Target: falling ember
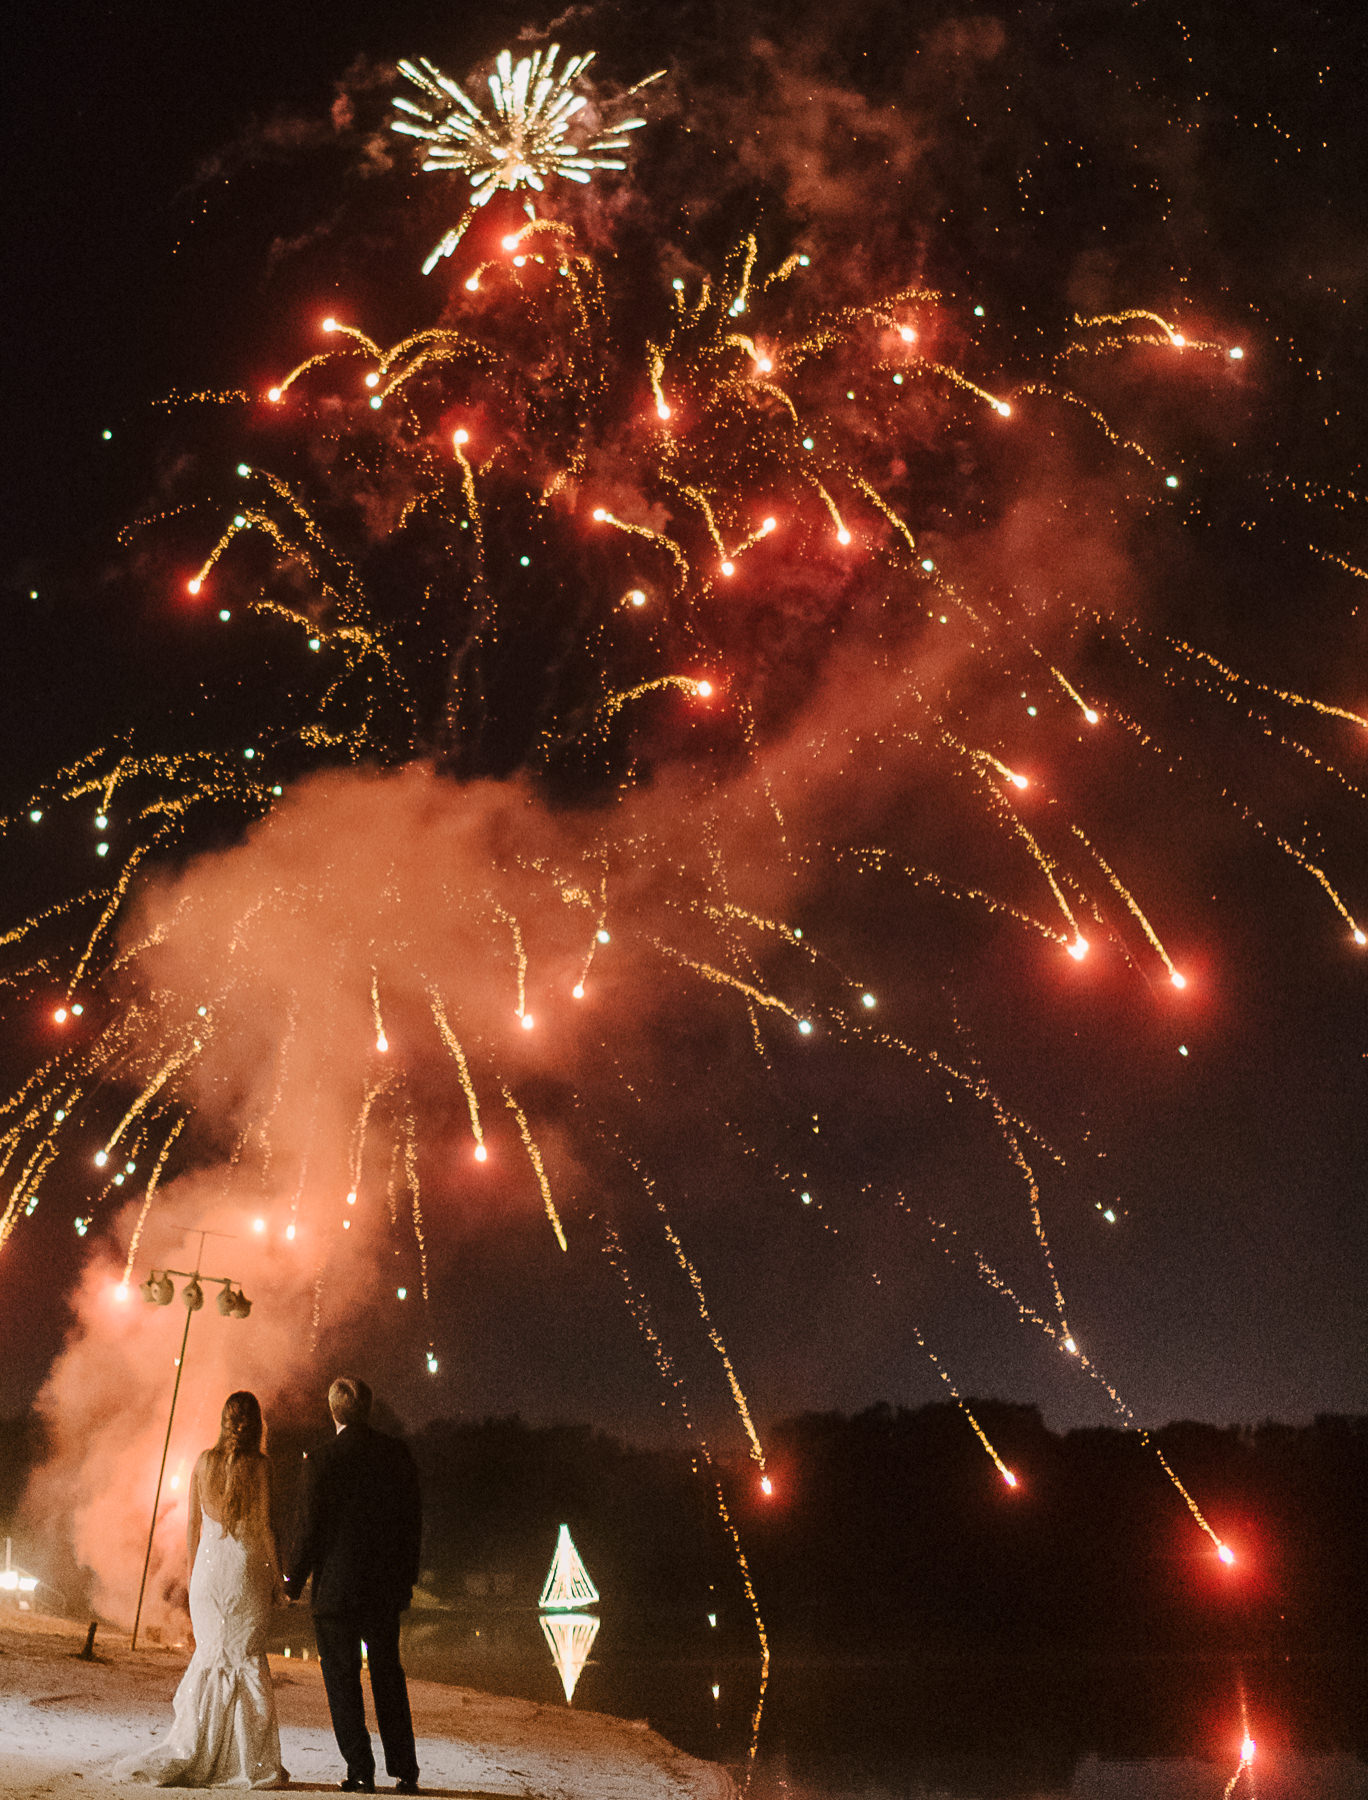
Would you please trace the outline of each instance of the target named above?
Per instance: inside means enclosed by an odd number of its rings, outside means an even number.
[[[488,1156],[488,1150],[486,1145],[481,1142],[474,1147],[473,1155],[475,1160],[482,1163],[486,1161]]]
[[[1187,984],[1186,978],[1179,972],[1175,970],[1170,977],[1172,985],[1177,989],[1184,989]]]
[[[1233,1565],[1236,1560],[1234,1553],[1226,1544],[1222,1543],[1218,1545],[1217,1554],[1222,1563],[1228,1565]]]
[[[773,1484],[771,1478],[767,1475],[761,1477],[759,1485],[762,1493],[767,1496],[772,1496],[773,1492]]]
[[[1003,1468],[1001,1472],[1005,1483],[1011,1488],[1015,1489],[1018,1484],[1018,1480],[1014,1473],[1009,1469]]]
[[[1088,941],[1080,935],[1068,946],[1068,953],[1075,961],[1082,961],[1086,956],[1090,947]]]

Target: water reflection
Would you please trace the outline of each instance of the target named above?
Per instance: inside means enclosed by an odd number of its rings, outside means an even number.
[[[589,1613],[542,1613],[540,1622],[564,1691],[566,1702],[571,1702],[581,1674],[587,1662],[600,1626],[598,1617]]]
[[[510,1604],[411,1612],[404,1623],[404,1658],[411,1675],[537,1701],[644,1719],[675,1745],[728,1767],[748,1800],[1368,1800],[1368,1661],[1354,1645],[1308,1658],[1156,1657],[948,1656],[894,1661],[775,1649],[757,1746],[752,1737],[762,1671],[743,1623],[684,1612],[668,1619],[610,1605],[605,1625],[585,1610],[552,1614]],[[300,1621],[294,1614],[289,1629],[299,1655]]]

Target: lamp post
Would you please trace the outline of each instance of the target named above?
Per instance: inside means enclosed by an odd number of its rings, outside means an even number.
[[[147,1303],[164,1306],[171,1302],[174,1292],[171,1276],[186,1280],[180,1297],[187,1311],[160,1465],[130,1646],[136,1647],[174,1416],[183,1370],[191,1320],[205,1302],[199,1265],[202,1260],[205,1240],[210,1233],[201,1231],[195,1270],[191,1272],[168,1269],[153,1269],[138,1289]],[[252,1304],[230,1277],[203,1276],[203,1280],[220,1288],[216,1304],[222,1316],[245,1319],[250,1313]]]

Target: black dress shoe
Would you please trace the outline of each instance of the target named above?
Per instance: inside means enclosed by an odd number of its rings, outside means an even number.
[[[417,1795],[420,1791],[418,1778],[410,1778],[401,1779],[396,1782],[394,1792],[405,1795]]]
[[[366,1779],[347,1777],[338,1783],[340,1791],[371,1793],[376,1791],[373,1779]]]

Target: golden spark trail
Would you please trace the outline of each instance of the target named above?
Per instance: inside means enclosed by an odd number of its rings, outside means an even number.
[[[1072,825],[1071,830],[1087,848],[1111,883],[1114,889],[1137,921],[1149,942],[1162,961],[1174,986],[1182,987],[1186,985],[1185,979],[1177,970],[1164,946],[1153,929],[1148,919],[1131,892],[1115,873],[1106,860],[1077,825]]]
[[[476,1154],[480,1161],[484,1159],[485,1150],[477,1096],[470,1074],[466,1056],[449,1023],[438,990],[433,986],[429,991],[433,1016],[444,1043],[456,1061],[460,1080],[468,1108],[472,1131],[477,1147]]]
[[[201,1041],[196,1037],[189,1047],[171,1057],[162,1067],[128,1110],[106,1143],[97,1164],[101,1166],[118,1143],[128,1127],[136,1119],[169,1079],[197,1055],[203,1048]]]
[[[188,1115],[182,1115],[175,1123],[164,1142],[150,1176],[142,1204],[130,1240],[121,1282],[127,1288],[138,1250],[145,1222],[152,1204],[161,1175],[174,1144],[187,1121]]]
[[[525,1114],[505,1085],[502,1089],[505,1103],[514,1115],[525,1150],[537,1178],[545,1210],[559,1246],[564,1253],[569,1249],[558,1213],[555,1207],[540,1151],[533,1138]]]
[[[603,1220],[604,1252],[626,1288],[628,1309],[651,1350],[658,1371],[673,1391],[686,1428],[698,1444],[712,1486],[720,1520],[729,1539],[751,1611],[761,1652],[761,1670],[758,1697],[751,1724],[750,1761],[754,1763],[769,1674],[770,1646],[747,1559],[723,1493],[706,1440],[695,1429],[682,1381],[655,1327],[648,1304],[632,1283],[620,1238],[610,1222]]]

